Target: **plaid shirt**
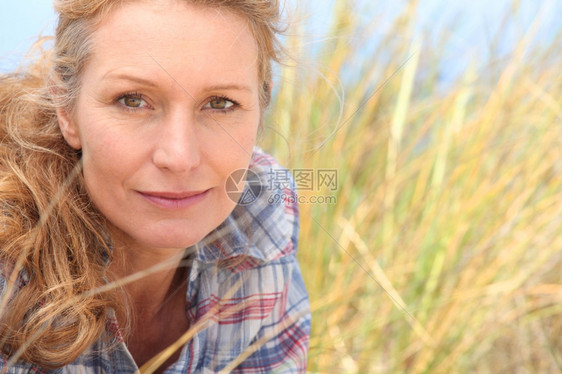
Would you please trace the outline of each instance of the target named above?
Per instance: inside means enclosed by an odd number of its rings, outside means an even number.
[[[239,203],[227,220],[195,246],[189,249],[193,253],[188,282],[186,313],[196,334],[183,346],[179,360],[167,369],[165,373],[206,373],[219,371],[253,373],[300,373],[305,371],[310,319],[308,299],[295,255],[298,235],[298,207],[295,200],[294,185],[288,171],[279,167],[273,158],[256,147],[249,170],[253,173]],[[133,373],[139,370],[122,339],[113,349],[102,338],[73,362],[61,369],[49,371],[24,362],[19,362],[9,368],[8,373]],[[119,339],[117,321],[109,315],[106,330]],[[6,285],[0,269],[0,291]],[[1,358],[0,369],[5,369],[7,359]],[[279,175],[289,176],[284,181]]]

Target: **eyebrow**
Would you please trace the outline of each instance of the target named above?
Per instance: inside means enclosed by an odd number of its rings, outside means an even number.
[[[252,92],[252,90],[250,86],[235,84],[224,84],[220,85],[213,85],[205,88],[210,91],[228,90],[232,90],[243,91]]]
[[[147,86],[153,87],[157,87],[156,83],[148,79],[133,75],[123,73],[117,74],[111,72],[107,72],[101,79],[120,80],[126,80],[141,84]],[[233,90],[240,91],[253,92],[249,85],[242,85],[234,83],[227,83],[225,84],[219,84],[206,87],[204,88],[209,91]]]
[[[126,80],[152,87],[156,87],[157,85],[153,81],[136,76],[127,74],[122,74],[124,73],[118,74],[108,72],[101,78],[103,79],[118,80]]]

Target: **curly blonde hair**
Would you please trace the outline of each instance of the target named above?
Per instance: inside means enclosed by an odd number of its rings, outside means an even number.
[[[6,280],[0,300],[0,348],[4,355],[19,358],[45,368],[57,368],[70,363],[104,334],[108,311],[114,310],[118,317],[127,317],[127,308],[118,288],[103,292],[99,291],[110,278],[106,268],[112,258],[111,243],[104,218],[92,204],[85,190],[81,172],[80,153],[66,143],[59,128],[56,110],[61,107],[71,113],[81,88],[81,75],[91,55],[91,36],[107,13],[127,0],[56,0],[54,6],[59,15],[54,48],[46,52],[23,72],[0,76],[0,273]],[[270,100],[271,61],[279,61],[279,4],[277,0],[182,0],[196,5],[223,8],[246,18],[258,45],[258,73],[262,86],[261,103],[264,108]]]

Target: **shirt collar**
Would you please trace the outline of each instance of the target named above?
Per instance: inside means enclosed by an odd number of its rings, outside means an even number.
[[[295,201],[290,201],[282,197],[294,196],[294,186],[291,178],[289,179],[290,185],[284,185],[279,183],[273,184],[268,178],[275,173],[286,172],[289,177],[289,171],[280,167],[273,158],[256,147],[248,172],[254,177],[246,183],[243,198],[250,189],[250,182],[255,193],[257,185],[260,192],[251,202],[239,203],[227,219],[195,246],[198,262],[207,263],[228,264],[240,259],[247,259],[256,266],[271,261],[284,255],[288,249],[292,249],[292,242],[297,232],[296,225],[298,210]],[[245,268],[249,266],[246,261]]]

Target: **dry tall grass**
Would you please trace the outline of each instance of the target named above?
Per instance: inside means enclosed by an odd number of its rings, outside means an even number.
[[[297,35],[287,40],[297,68],[286,66],[280,72],[280,86],[268,120],[271,125],[263,146],[292,168],[338,170],[338,190],[320,189],[299,192],[304,196],[336,196],[337,204],[302,204],[300,259],[314,310],[309,363],[309,372],[344,373],[547,373],[562,372],[562,120],[561,34],[547,47],[532,42],[539,19],[504,60],[476,61],[459,79],[439,88],[437,65],[446,51],[412,36],[416,5],[413,1],[395,21],[390,34],[369,50],[369,27],[356,20],[352,6],[340,0],[331,38],[321,44],[315,56]],[[297,30],[292,35],[307,34]]]

